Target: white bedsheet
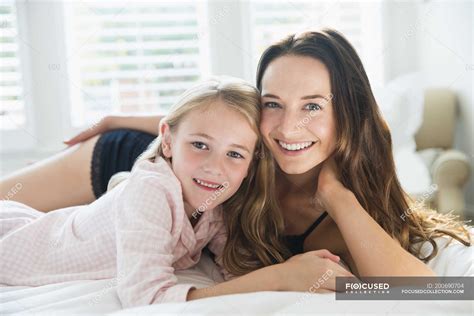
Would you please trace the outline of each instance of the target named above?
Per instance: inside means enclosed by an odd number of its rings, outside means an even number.
[[[106,280],[68,282],[37,287],[0,287],[0,314],[21,313],[31,315],[70,315],[75,314],[98,315],[106,314],[125,315],[157,314],[164,315],[186,314],[201,315],[302,315],[362,313],[367,314],[399,314],[450,315],[461,314],[472,315],[474,308],[473,301],[335,301],[335,294],[312,294],[289,292],[263,292],[222,296],[183,303],[153,305],[123,310],[115,292],[114,279]],[[442,240],[440,254],[428,264],[440,275],[453,276],[474,276],[473,263],[474,247],[467,248],[456,242],[444,249]],[[207,255],[203,255],[201,261],[195,268],[179,272],[178,277],[181,282],[192,282],[201,288],[222,280],[215,265]]]

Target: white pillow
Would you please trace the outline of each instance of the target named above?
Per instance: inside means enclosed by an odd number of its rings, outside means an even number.
[[[421,196],[427,192],[430,192],[431,178],[428,168],[416,151],[415,134],[422,124],[424,104],[424,86],[423,79],[420,73],[411,73],[396,78],[382,87],[375,88],[374,92],[377,102],[386,121],[389,126],[392,136],[393,152],[397,173],[401,184],[404,190],[414,197]]]
[[[428,168],[419,154],[407,146],[394,150],[394,157],[397,175],[400,182],[404,190],[413,198],[417,200],[422,199],[428,201],[432,198],[436,191],[431,187],[431,176]],[[430,197],[427,199],[422,197]]]
[[[416,147],[414,136],[422,123],[424,104],[424,86],[422,77],[420,73],[411,73],[396,78],[388,83],[384,86],[375,89],[374,93],[380,109],[390,128],[392,136],[393,146],[395,150],[402,147],[407,147],[415,151]]]

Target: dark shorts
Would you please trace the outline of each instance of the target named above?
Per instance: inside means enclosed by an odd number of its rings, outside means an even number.
[[[139,155],[145,151],[148,146],[157,136],[146,133],[133,130],[122,129],[106,132],[100,136],[94,148],[92,157],[91,168],[91,179],[93,191],[97,199],[106,192],[108,183],[111,177],[116,173],[123,171],[130,171],[135,161]]]

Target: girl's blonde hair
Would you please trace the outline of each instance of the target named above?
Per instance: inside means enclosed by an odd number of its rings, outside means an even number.
[[[223,215],[228,234],[228,239],[222,256],[224,267],[234,275],[241,275],[261,267],[285,260],[281,254],[286,252],[285,248],[278,235],[283,230],[283,220],[281,216],[274,213],[279,209],[275,204],[274,191],[274,163],[262,140],[259,132],[260,116],[260,95],[257,89],[245,81],[229,77],[214,77],[201,83],[186,91],[165,117],[161,120],[160,125],[167,123],[171,132],[175,131],[185,116],[193,110],[204,108],[219,100],[245,117],[258,137],[255,153],[249,168],[248,174],[235,194],[223,203]],[[144,160],[154,161],[157,156],[164,157],[161,144],[163,135],[159,135],[137,159],[134,165],[138,162]],[[111,178],[109,185],[109,190],[127,177],[129,173],[120,173]]]

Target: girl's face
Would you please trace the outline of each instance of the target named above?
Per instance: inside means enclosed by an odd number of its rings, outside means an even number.
[[[236,192],[247,175],[250,164],[252,160],[257,140],[257,135],[247,120],[243,115],[232,109],[221,100],[217,100],[207,108],[194,110],[185,116],[175,131],[170,132],[168,125],[164,124],[162,130],[163,140],[162,144],[164,153],[167,158],[172,158],[172,169],[181,183],[184,200],[192,209],[201,212],[215,207],[227,200]]]
[[[310,57],[289,55],[280,57],[271,62],[265,71],[262,80],[262,118],[260,129],[265,143],[271,151],[282,171],[288,174],[303,174],[323,162],[335,149],[336,137],[336,129],[334,116],[329,72],[324,64],[318,60]]]

